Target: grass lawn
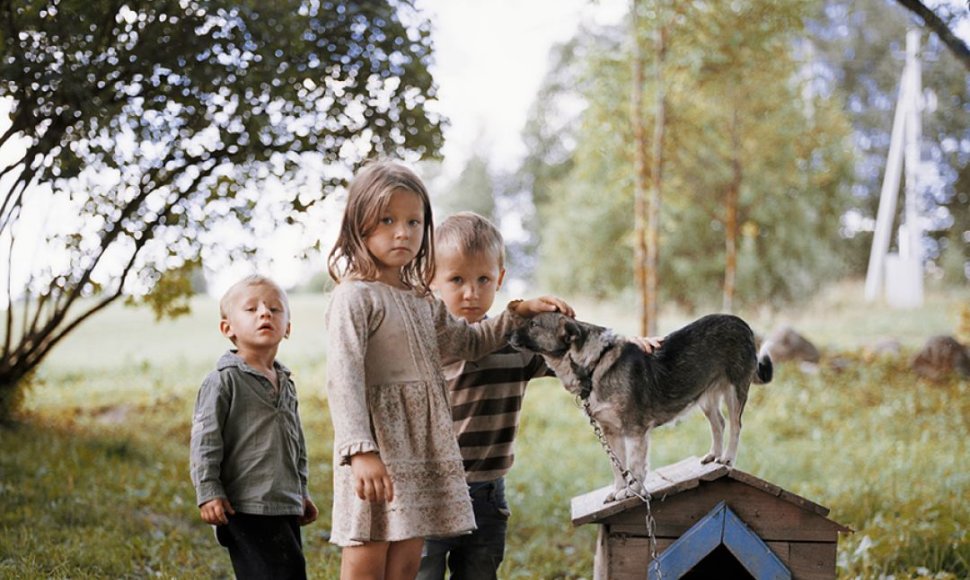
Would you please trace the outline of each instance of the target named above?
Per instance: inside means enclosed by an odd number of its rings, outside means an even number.
[[[191,410],[198,384],[228,343],[218,334],[214,302],[199,297],[191,317],[155,324],[149,312],[118,306],[96,317],[70,337],[38,373],[20,426],[0,432],[0,578],[207,578],[232,577],[228,557],[199,518],[188,476],[187,448]],[[753,387],[746,414],[738,467],[832,509],[830,517],[856,530],[840,540],[839,575],[844,578],[901,577],[970,578],[970,380],[929,383],[910,373],[907,360],[930,334],[956,334],[960,309],[969,303],[967,293],[929,293],[926,307],[917,311],[894,311],[861,303],[860,284],[831,289],[814,303],[791,313],[742,313],[760,333],[788,323],[821,347],[825,357],[817,369],[806,371],[793,364],[779,364],[773,384]],[[590,578],[595,532],[592,526],[574,528],[569,521],[569,499],[610,482],[609,464],[580,409],[554,379],[535,381],[526,399],[515,467],[507,480],[513,518],[502,578]],[[331,433],[325,394],[324,297],[293,296],[294,336],[281,349],[281,360],[294,369],[311,456],[311,490],[322,512],[319,522],[303,529],[309,570],[312,578],[335,578],[339,567],[339,552],[324,540],[330,517]],[[657,431],[652,448],[652,465],[659,466],[705,452],[710,441],[706,421],[696,412],[679,424]],[[576,304],[582,318],[631,333],[629,309],[620,304]],[[886,337],[903,343],[903,357],[875,358],[864,347]],[[661,332],[668,332],[690,317],[672,311],[661,318]]]

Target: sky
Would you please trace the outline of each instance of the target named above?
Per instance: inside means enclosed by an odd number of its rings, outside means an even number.
[[[439,110],[451,120],[452,126],[446,130],[445,161],[453,173],[474,152],[486,153],[496,168],[513,170],[526,151],[520,136],[527,114],[547,69],[549,52],[554,43],[568,40],[577,29],[580,22],[615,23],[621,20],[630,8],[630,0],[416,0],[416,5],[433,21],[436,63],[432,70],[439,86]],[[970,39],[970,19],[957,31],[963,39]],[[926,3],[932,7],[942,3],[964,5],[966,0],[930,1]],[[928,32],[922,31],[922,42],[926,42]]]
[[[485,154],[497,169],[512,169],[526,152],[520,136],[530,107],[546,72],[550,50],[554,44],[571,38],[581,22],[616,22],[628,9],[628,0],[490,0],[486,2],[467,0],[415,0],[420,11],[432,21],[436,63],[431,68],[439,89],[434,109],[450,121],[445,130],[444,177],[456,176],[473,153]],[[320,267],[318,258],[312,268],[294,257],[310,242],[306,236],[285,228],[272,228],[261,244],[272,249],[273,263],[258,265],[259,270],[277,278],[285,287],[299,284]],[[209,274],[209,293],[218,296],[235,280],[253,270],[252,264],[239,264],[232,267],[220,266],[220,272]],[[323,203],[325,219],[321,247],[328,248],[332,243],[342,210],[340,199],[328,199]],[[54,218],[45,210],[34,217],[39,232],[42,223]],[[0,115],[4,114],[9,103],[0,101]],[[0,279],[7,274],[0,263]]]
[[[569,40],[582,22],[605,24],[620,21],[630,6],[626,0],[417,0],[416,5],[432,23],[435,61],[432,71],[438,87],[435,111],[448,118],[443,151],[445,179],[457,176],[468,159],[475,153],[484,154],[496,169],[513,170],[526,152],[521,135],[528,113],[548,68],[550,49],[557,43]],[[293,257],[308,239],[291,231],[277,230],[266,243],[273,246],[274,263],[263,268],[286,286],[296,285],[319,268],[319,260],[314,260],[312,268]],[[334,197],[323,201],[322,211],[325,221],[321,226],[321,248],[332,247],[341,216],[341,199]],[[209,293],[217,297],[235,280],[252,270],[252,265],[240,264],[217,273],[209,273]]]
[[[446,131],[444,153],[446,167],[461,167],[474,152],[486,154],[498,169],[512,169],[526,153],[520,135],[530,108],[547,69],[550,49],[554,44],[571,38],[581,22],[611,23],[619,21],[628,9],[629,3],[623,0],[492,0],[485,2],[470,0],[417,0],[417,5],[432,21],[436,63],[432,70],[439,87],[438,102],[439,111],[450,119],[451,125]]]
[[[488,158],[496,170],[513,170],[526,152],[521,135],[529,111],[548,67],[550,50],[554,44],[571,38],[581,23],[605,24],[619,22],[630,8],[628,0],[420,0],[415,0],[418,8],[432,23],[435,47],[432,71],[438,87],[435,109],[450,121],[445,131],[445,179],[456,177],[472,154],[478,153]],[[295,285],[307,277],[307,267],[292,258],[307,238],[279,228],[264,243],[274,248],[275,264],[260,266],[287,286]],[[324,203],[325,217],[321,247],[329,247],[341,213],[340,200],[330,198]],[[253,266],[242,265],[221,272],[217,279],[210,279],[210,292],[217,295],[235,279],[251,270]]]

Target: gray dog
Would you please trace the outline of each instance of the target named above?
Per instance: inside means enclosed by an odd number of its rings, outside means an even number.
[[[613,451],[637,480],[640,489],[628,490],[622,474],[615,469],[614,492],[607,497],[608,502],[644,493],[642,488],[648,469],[649,437],[651,429],[669,422],[698,404],[710,422],[713,443],[703,462],[715,461],[730,466],[736,459],[741,427],[741,418],[751,382],[766,383],[772,379],[772,364],[765,348],[758,355],[752,330],[742,319],[731,315],[717,314],[705,316],[666,336],[661,347],[651,354],[645,353],[640,346],[606,328],[578,321],[558,313],[543,313],[533,318],[510,335],[510,342],[515,348],[539,353],[569,391],[589,403],[590,412],[601,427]],[[720,410],[722,400],[727,407],[731,428],[727,448],[723,446],[724,419]]]

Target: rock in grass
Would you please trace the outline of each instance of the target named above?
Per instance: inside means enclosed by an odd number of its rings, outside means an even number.
[[[767,339],[769,353],[773,361],[779,362],[788,361],[796,361],[812,363],[818,363],[820,359],[820,353],[814,344],[790,327],[784,326],[772,332]]]
[[[929,338],[923,347],[915,356],[912,362],[912,369],[920,376],[932,380],[940,380],[952,374],[956,373],[965,378],[970,378],[970,354],[964,346],[951,336],[940,335]]]

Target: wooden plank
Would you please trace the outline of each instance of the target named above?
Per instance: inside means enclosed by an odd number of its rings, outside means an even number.
[[[635,497],[626,499],[618,502],[605,503],[606,496],[613,490],[613,486],[609,485],[571,499],[571,520],[575,526],[602,520],[626,510],[640,506],[642,503],[640,499]]]
[[[732,470],[728,477],[737,480],[762,490],[769,494],[778,497],[784,490],[780,487],[743,471],[737,470]]]
[[[693,456],[650,472],[645,482],[645,488],[654,500],[667,498],[695,488],[702,482],[716,481],[726,476],[758,490],[826,518],[829,512],[827,508],[748,473],[712,462],[707,464],[702,464],[699,458]],[[604,520],[627,509],[639,507],[641,503],[637,497],[607,504],[604,501],[607,494],[612,490],[612,486],[607,486],[573,498],[571,505],[573,525],[580,525]],[[851,529],[833,522],[842,532],[851,532]]]
[[[722,543],[722,538],[727,510],[722,503],[698,522],[658,557],[656,565],[651,565],[648,570],[648,578],[652,580],[664,577],[671,578],[679,578],[688,572]]]
[[[701,463],[700,459],[692,456],[673,464],[662,467],[655,472],[663,477],[672,483],[680,483],[702,479],[707,480],[716,479],[725,475],[730,471],[729,467],[713,462],[705,464]]]
[[[645,538],[612,536],[609,541],[611,558],[608,563],[608,571],[604,562],[602,566],[603,572],[607,576],[597,576],[596,572],[601,566],[600,562],[594,563],[594,580],[644,580],[650,560],[650,551],[649,540]],[[657,539],[658,554],[663,552],[673,543],[673,539]]]
[[[830,580],[837,578],[836,571],[837,545],[833,543],[815,543],[797,542],[790,545],[791,556],[788,565],[792,572],[794,580]]]
[[[707,481],[722,477],[731,471],[728,467],[716,463],[702,464],[697,457],[690,457],[681,461],[650,472],[643,484],[652,501],[680,493],[697,487],[702,480]],[[606,496],[613,490],[613,486],[609,485],[573,498],[571,502],[571,521],[576,526],[603,520],[631,508],[639,507],[643,502],[634,496],[617,502],[605,503]]]
[[[783,489],[779,497],[780,498],[805,509],[810,510],[823,517],[827,517],[830,511],[827,507],[821,505]],[[838,523],[841,532],[851,532],[853,531],[849,528]]]
[[[599,526],[596,543],[596,550],[594,556],[594,563],[593,580],[610,580],[610,574],[609,565],[611,561],[610,542],[606,526]]]
[[[784,500],[803,508],[814,512],[819,515],[824,517],[828,516],[830,510],[826,507],[786,490],[776,485],[745,472],[737,470],[732,470],[729,476],[733,479],[763,490]],[[844,529],[848,532],[848,527]]]
[[[772,552],[791,572],[792,580],[833,580],[837,578],[836,569],[837,548],[836,544],[825,542],[766,542]],[[609,544],[609,576],[605,565],[601,567],[599,548],[593,578],[599,580],[615,580],[635,578],[642,580],[650,561],[649,539],[645,537],[637,537],[614,535],[608,535],[604,541]],[[675,542],[677,538],[667,538],[657,537],[657,553],[662,553]],[[603,576],[596,573],[600,569]]]
[[[597,553],[594,563],[594,580],[621,580],[633,579],[642,580],[651,560],[650,554],[649,539],[645,537],[635,537],[619,535],[607,535],[605,542],[609,544],[609,560],[604,559],[607,552],[605,547],[601,551],[597,543]],[[811,576],[799,575],[798,570],[789,565],[789,542],[767,542],[769,548],[792,572],[792,580],[814,580],[818,578],[834,578],[834,561],[831,569],[833,572],[828,576]],[[660,555],[675,542],[677,538],[667,538],[657,537],[657,551]],[[816,544],[800,544],[811,546]]]
[[[712,482],[705,482],[688,494],[674,495],[663,500],[651,502],[652,511],[657,525],[656,534],[660,536],[679,537],[708,513],[721,501],[726,501],[733,511],[764,541],[799,541],[836,542],[838,534],[844,527],[826,518],[731,478],[723,478]],[[646,535],[645,510],[642,505],[634,509],[615,514],[604,520],[614,532],[636,535]]]
[[[618,535],[636,537],[646,537],[645,518],[642,516],[634,522],[630,523],[614,523],[609,526],[612,533]],[[658,537],[675,538],[680,537],[680,533],[668,533],[671,531],[665,527],[664,531],[659,530],[654,534]],[[678,527],[678,531],[682,531]]]
[[[765,542],[766,544],[771,550],[784,564],[790,568],[789,564],[790,560],[790,542],[782,542],[772,541],[770,542]]]
[[[791,572],[785,565],[755,533],[729,509],[724,507],[724,523],[723,542],[726,547],[751,574],[755,578],[777,580],[791,580],[792,576]]]

